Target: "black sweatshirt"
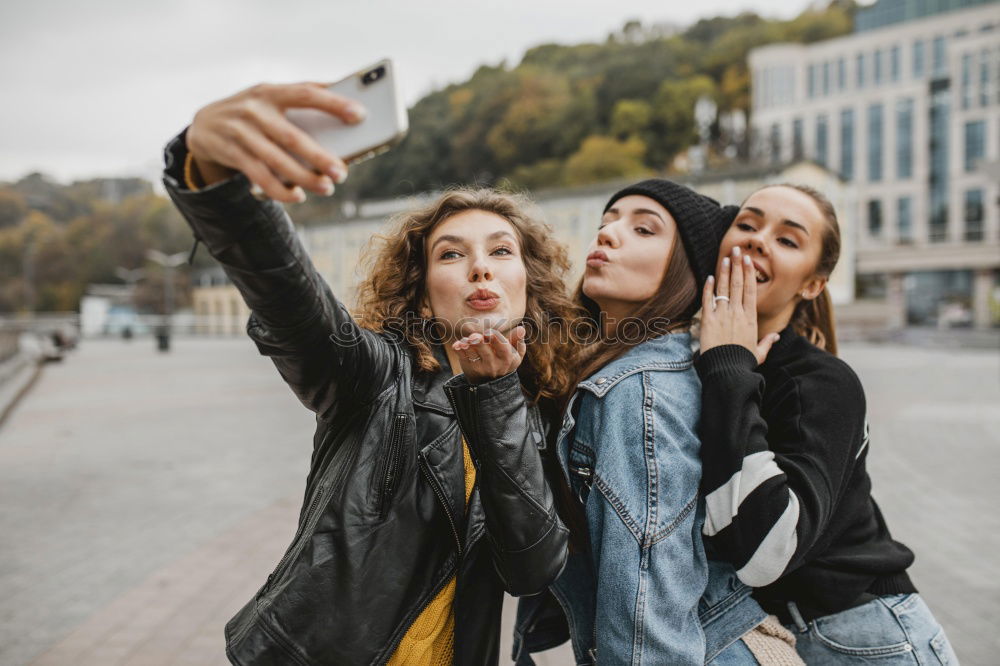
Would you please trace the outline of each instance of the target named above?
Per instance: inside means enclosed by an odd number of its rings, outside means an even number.
[[[753,353],[739,345],[724,345],[707,350],[695,363],[704,387],[700,429],[707,514],[704,531],[712,556],[733,562],[742,581],[757,589],[755,595],[766,610],[788,621],[786,603],[793,600],[809,618],[849,609],[870,594],[896,594],[916,591],[905,571],[915,559],[909,548],[893,540],[871,495],[871,481],[865,467],[869,443],[864,392],[856,375],[845,362],[817,347],[787,327],[759,367]]]

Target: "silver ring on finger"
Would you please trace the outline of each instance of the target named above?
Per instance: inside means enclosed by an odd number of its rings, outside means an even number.
[[[477,356],[475,357],[467,357],[467,360],[471,362],[477,362],[482,360],[481,356]]]
[[[719,296],[718,295],[713,297],[713,302],[717,303],[718,301],[723,300],[727,302],[727,303],[730,302],[730,298],[727,296],[723,296],[725,295]]]

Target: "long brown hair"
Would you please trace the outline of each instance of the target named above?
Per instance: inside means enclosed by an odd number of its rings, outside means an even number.
[[[424,245],[434,228],[449,217],[466,210],[478,210],[497,215],[512,224],[520,241],[521,255],[527,274],[525,323],[528,332],[526,356],[518,372],[532,399],[554,398],[567,392],[575,376],[572,357],[566,336],[556,335],[540,344],[532,344],[532,331],[543,332],[568,326],[580,313],[568,296],[564,280],[569,264],[565,248],[553,238],[550,227],[528,214],[530,203],[524,196],[501,193],[487,188],[456,188],[447,191],[431,203],[395,217],[388,233],[375,236],[364,254],[368,272],[359,287],[356,317],[361,325],[371,330],[390,332],[402,336],[411,349],[417,367],[424,371],[437,371],[441,366],[433,354],[434,335],[428,327],[409,324],[423,321],[421,311],[425,296],[427,268]]]
[[[803,299],[796,307],[790,322],[794,331],[805,337],[813,344],[836,356],[837,346],[833,306],[828,287],[824,286],[822,292],[814,299]],[[824,278],[829,278],[838,262],[841,248],[841,234],[835,209],[827,197],[817,190],[809,186],[800,184],[767,185],[767,187],[787,187],[798,191],[810,197],[817,206],[826,222],[822,236],[821,252],[814,274]]]

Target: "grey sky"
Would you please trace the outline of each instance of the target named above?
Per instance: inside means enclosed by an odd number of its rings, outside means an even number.
[[[790,18],[806,7],[806,0],[701,0],[697,2],[557,0],[434,0],[430,2],[375,0],[270,0],[92,0],[88,2],[6,0],[0,4],[0,81],[4,102],[0,107],[0,180],[12,180],[38,169],[62,181],[97,176],[134,175],[157,178],[162,143],[188,123],[199,106],[259,81],[334,80],[383,56],[394,58],[408,104],[434,88],[467,77],[479,64],[516,63],[527,48],[545,42],[574,43],[601,39],[632,17],[647,23],[668,22],[686,25],[702,17],[734,14],[749,8],[768,17]]]

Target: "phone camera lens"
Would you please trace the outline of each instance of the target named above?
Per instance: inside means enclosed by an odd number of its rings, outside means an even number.
[[[362,82],[364,85],[368,85],[384,77],[385,73],[385,66],[381,66],[367,72],[362,77]]]

